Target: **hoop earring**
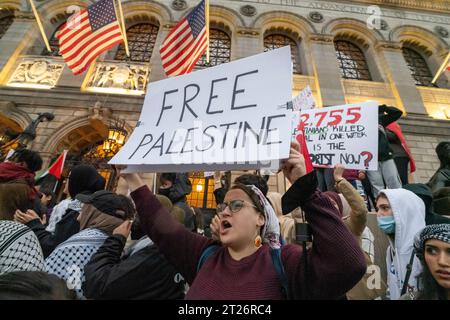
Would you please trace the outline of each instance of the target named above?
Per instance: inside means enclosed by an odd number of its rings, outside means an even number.
[[[262,239],[260,235],[259,235],[255,238],[254,243],[255,247],[259,248],[260,246],[261,248],[262,243]]]

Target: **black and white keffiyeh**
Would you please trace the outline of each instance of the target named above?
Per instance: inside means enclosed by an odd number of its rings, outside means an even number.
[[[67,285],[69,289],[75,289],[78,299],[85,299],[81,286],[85,280],[84,269],[85,265],[89,262],[91,258],[103,244],[107,237],[107,234],[98,229],[86,229],[76,234],[58,246],[45,261],[45,267],[47,272],[53,274],[66,281]]]
[[[23,224],[12,221],[2,220],[4,221],[0,221],[0,274],[15,271],[44,271],[44,259],[41,247],[37,238],[33,231]]]
[[[432,239],[439,240],[445,242],[450,243],[450,224],[433,224],[426,227],[416,236],[414,246],[417,257],[422,260],[424,259],[424,252],[425,242]]]

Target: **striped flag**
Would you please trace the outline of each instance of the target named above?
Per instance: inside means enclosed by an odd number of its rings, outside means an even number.
[[[58,179],[58,181],[61,177],[62,172],[64,167],[65,160],[67,155],[68,150],[64,150],[63,152],[51,166],[47,170],[37,177],[34,179],[37,181],[48,175],[52,175]]]
[[[205,0],[202,0],[191,12],[188,16],[182,19],[169,33],[160,46],[160,51],[163,67],[167,76],[176,76],[190,72],[207,48],[208,45],[206,28],[205,7]]]
[[[56,36],[59,40],[60,48],[60,52],[64,60],[75,75],[79,74],[85,71],[98,55],[117,44],[123,42],[123,38],[115,9],[113,0],[101,0],[96,3],[76,13],[69,18],[68,22],[61,27]]]

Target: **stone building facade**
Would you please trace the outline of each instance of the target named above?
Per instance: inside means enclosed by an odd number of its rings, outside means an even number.
[[[373,100],[400,108],[406,113],[400,123],[417,162],[417,170],[413,178],[417,182],[426,182],[439,166],[434,150],[437,142],[450,139],[450,72],[441,75],[435,87],[429,83],[449,52],[450,30],[450,4],[446,1],[379,0],[335,1],[288,0],[210,0],[212,64],[218,64],[256,54],[281,45],[291,44],[295,68],[293,76],[293,95],[309,84],[320,107]],[[118,121],[129,134],[138,120],[146,89],[152,82],[165,78],[158,48],[170,29],[197,4],[198,0],[122,0],[127,35],[130,41],[131,59],[126,60],[122,46],[116,46],[100,56],[83,75],[74,76],[59,56],[54,34],[70,14],[94,2],[83,0],[34,0],[42,18],[45,31],[52,47],[52,53],[47,53],[28,0],[0,0],[0,133],[20,133],[39,113],[50,112],[55,115],[54,120],[40,124],[30,147],[41,152],[46,165],[65,149],[74,154],[90,152],[88,147],[107,138],[109,128]],[[281,176],[272,176],[269,181],[271,190],[285,191],[286,183]],[[144,174],[151,185],[154,174]]]

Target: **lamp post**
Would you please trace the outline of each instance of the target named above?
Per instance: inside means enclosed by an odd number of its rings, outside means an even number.
[[[39,124],[40,123],[46,121],[44,120],[50,121],[54,119],[54,114],[46,112],[47,113],[39,113],[37,118],[30,123],[20,135],[19,134],[18,140],[20,147],[26,147],[27,144],[36,138],[36,131]]]
[[[0,159],[4,159],[8,154],[10,150],[14,149],[14,150],[26,148],[28,143],[36,138],[36,131],[39,123],[46,121],[44,120],[50,121],[54,119],[54,114],[46,112],[47,113],[39,113],[37,118],[30,123],[25,129],[22,133],[20,133],[17,137],[13,139],[8,141],[8,139],[3,141],[3,143],[0,141]],[[3,138],[0,139],[6,139],[2,134]],[[5,134],[7,135],[7,131]]]

